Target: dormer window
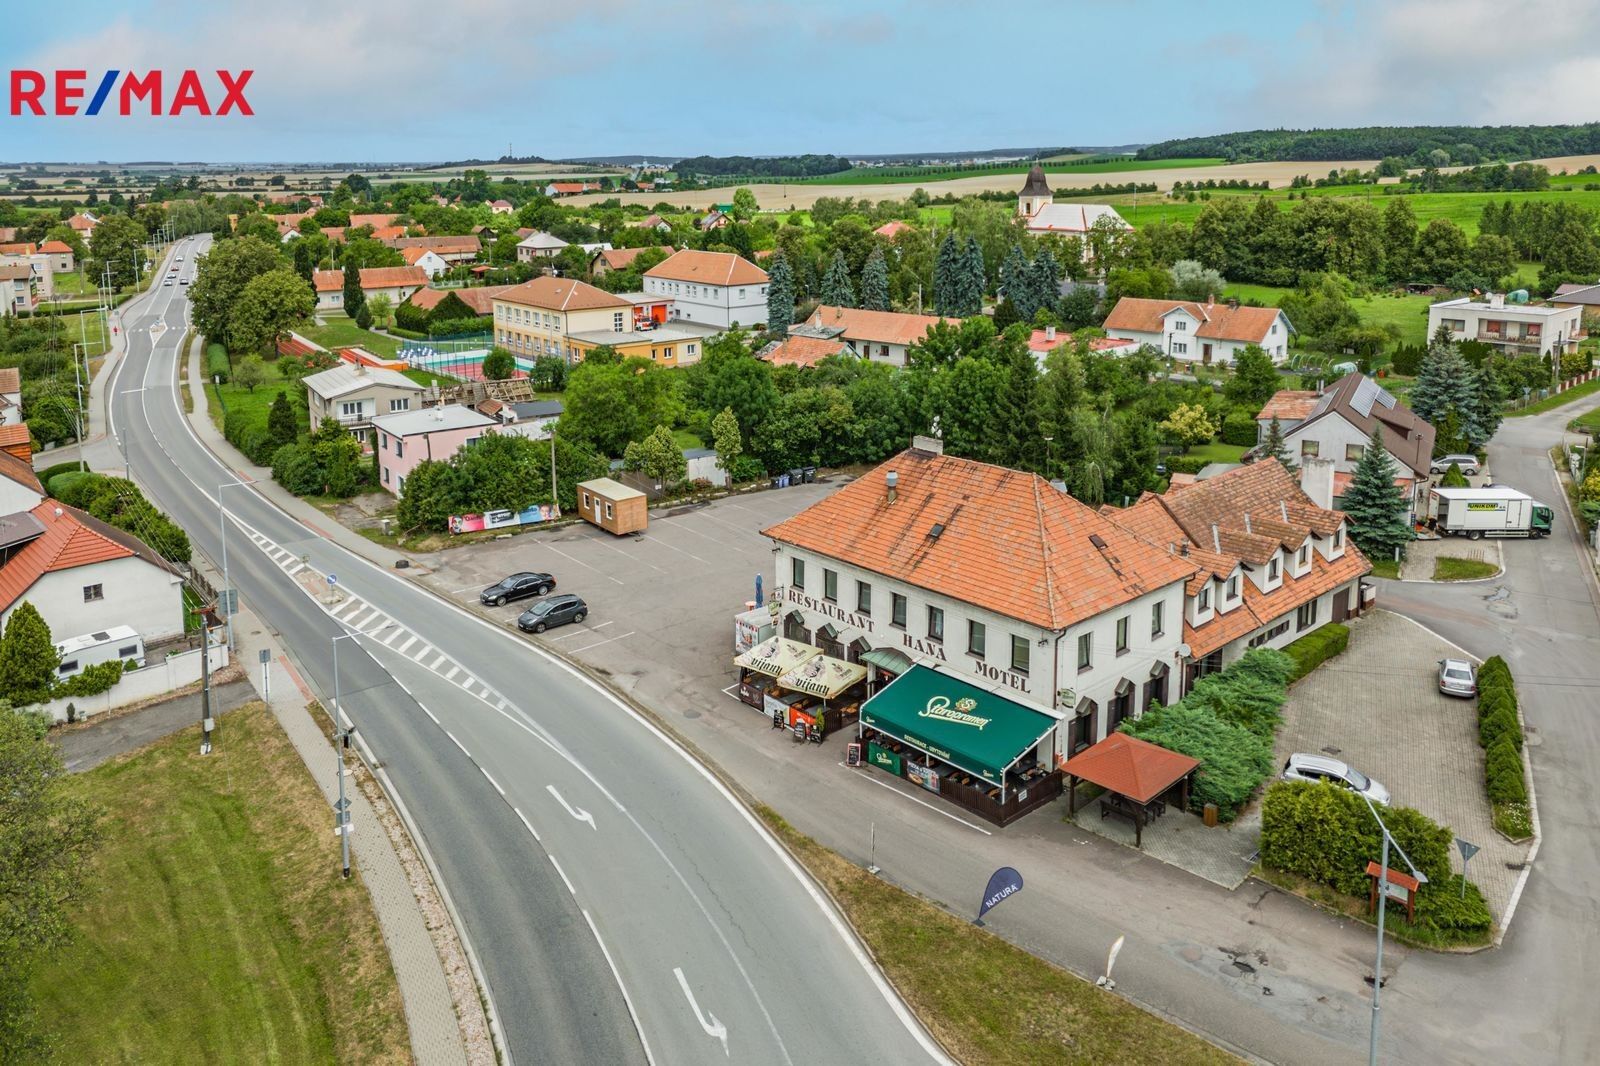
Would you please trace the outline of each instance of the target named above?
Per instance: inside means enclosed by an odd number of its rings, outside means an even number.
[[[1344,540],[1344,529],[1341,525],[1334,533],[1332,541],[1332,546],[1336,551],[1342,548]]]
[[[1310,546],[1308,543],[1302,545],[1299,551],[1297,561],[1297,567],[1303,569],[1309,564]]]
[[[1239,593],[1238,589],[1239,583],[1238,575],[1235,574],[1229,577],[1226,584],[1226,598],[1231,601],[1238,598]]]
[[[1269,582],[1278,580],[1280,573],[1280,565],[1278,557],[1274,557],[1269,562],[1267,578]]]
[[[1197,597],[1196,606],[1197,612],[1205,612],[1210,610],[1211,589],[1209,583],[1200,589]]]

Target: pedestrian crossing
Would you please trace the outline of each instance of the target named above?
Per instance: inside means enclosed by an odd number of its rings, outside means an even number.
[[[513,705],[500,693],[401,623],[342,584],[331,586],[340,598],[330,603],[331,596],[318,596],[304,583],[307,572],[326,581],[327,575],[315,570],[308,562],[230,514],[231,519],[259,550],[286,574],[296,579],[296,584],[326,613],[346,629],[358,633],[410,660],[461,690],[468,695],[502,711],[510,711]]]

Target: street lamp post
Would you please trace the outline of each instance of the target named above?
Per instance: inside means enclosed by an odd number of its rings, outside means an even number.
[[[225,489],[231,487],[244,487],[252,483],[240,481],[236,477],[233,481],[221,484],[218,489],[217,500],[219,512],[219,536],[221,540],[224,587],[224,615],[227,627],[227,636],[230,654],[234,651],[234,641],[232,623],[232,610],[237,604],[226,602],[226,596],[232,589],[229,573],[227,549],[225,511],[222,494]]]
[[[348,879],[350,875],[349,835],[351,831],[349,808],[345,787],[346,767],[345,752],[350,746],[350,738],[354,731],[354,727],[343,714],[340,687],[339,658],[339,640],[360,638],[360,631],[351,630],[331,638],[333,661],[334,685],[334,707],[332,716],[335,730],[334,740],[338,766],[339,796],[336,808],[336,831],[341,836],[342,858],[342,877]],[[374,634],[390,627],[386,624],[378,629]]]
[[[1378,889],[1377,942],[1369,1040],[1369,1066],[1377,1066],[1381,1016],[1380,999],[1383,982],[1383,955],[1388,882],[1387,875],[1390,847],[1397,851],[1420,883],[1427,883],[1427,878],[1412,862],[1392,836],[1372,802],[1365,794],[1361,794],[1382,832],[1382,846]]]

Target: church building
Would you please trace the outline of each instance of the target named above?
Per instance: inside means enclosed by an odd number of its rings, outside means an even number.
[[[1055,204],[1041,165],[1036,164],[1030,170],[1018,200],[1017,213],[1030,233],[1086,236],[1100,218],[1109,219],[1116,229],[1123,230],[1132,228],[1111,206],[1101,204],[1071,203]]]

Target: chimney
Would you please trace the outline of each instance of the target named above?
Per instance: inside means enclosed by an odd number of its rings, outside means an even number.
[[[1489,304],[1492,309],[1503,309],[1505,305],[1505,298],[1504,294],[1496,293],[1489,294]]]
[[[1052,324],[1045,327],[1045,341],[1054,341],[1056,338],[1056,326]]]
[[[1251,526],[1250,514],[1246,513],[1243,516],[1244,525],[1247,533],[1253,533]]]
[[[892,470],[886,473],[886,500],[889,505],[893,505],[897,498],[898,473]]]
[[[1334,463],[1332,459],[1309,457],[1303,457],[1300,473],[1300,485],[1313,504],[1321,508],[1331,510],[1333,505]]]
[[[942,455],[943,451],[942,437],[927,435],[914,435],[911,446],[915,450],[933,455]]]
[[[1208,308],[1214,306],[1215,302],[1215,297],[1214,293],[1208,293],[1206,304]]]
[[[1220,541],[1218,525],[1214,522],[1211,527],[1213,536],[1213,543],[1214,551],[1220,553]]]

